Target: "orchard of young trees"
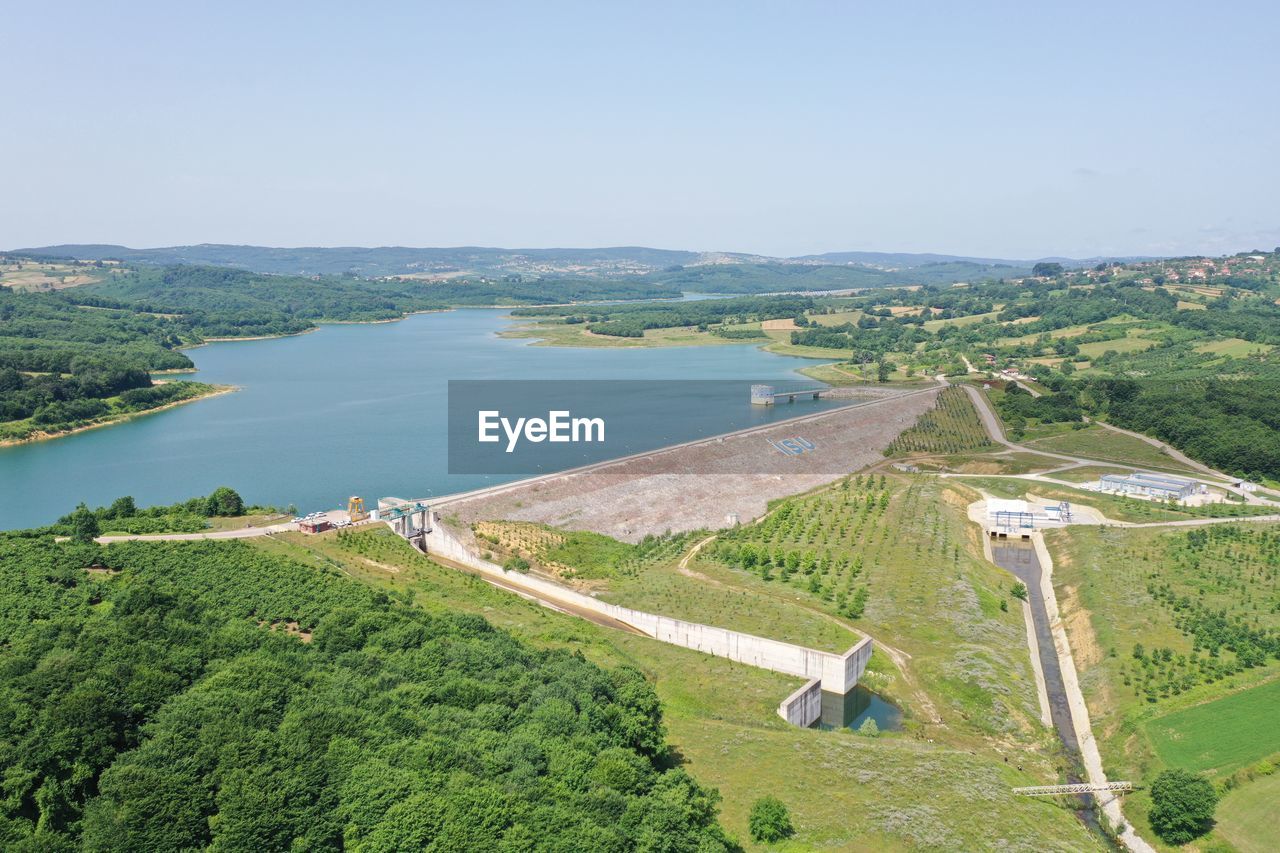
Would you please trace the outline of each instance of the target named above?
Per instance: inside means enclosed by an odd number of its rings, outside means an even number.
[[[784,501],[759,522],[720,535],[710,555],[742,570],[758,574],[762,580],[793,584],[831,604],[839,615],[855,620],[863,615],[871,592],[864,576],[864,553],[856,546],[881,526],[892,496],[884,477],[858,475],[818,495]]]

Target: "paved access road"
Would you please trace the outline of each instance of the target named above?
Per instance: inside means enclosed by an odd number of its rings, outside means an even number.
[[[116,542],[142,540],[165,541],[189,541],[211,539],[241,539],[299,530],[298,523],[287,522],[269,526],[238,528],[224,530],[190,533],[115,535],[98,537],[95,541],[105,544]]]
[[[1004,435],[999,419],[990,406],[989,402],[978,388],[965,383],[964,388],[969,395],[990,438],[997,443],[1010,449],[1060,459],[1079,465],[1096,465],[1116,467],[1121,464],[1113,461],[1100,460],[1048,451],[1011,442]],[[1191,459],[1181,452],[1150,437],[1096,421],[1097,426],[1139,439],[1165,452],[1173,459],[1203,474],[1225,481],[1216,485],[1241,497],[1248,503],[1256,505],[1266,505],[1274,503],[1251,493],[1227,484],[1238,479]]]

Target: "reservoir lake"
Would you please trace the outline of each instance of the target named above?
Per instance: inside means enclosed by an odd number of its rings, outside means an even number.
[[[0,449],[0,529],[47,525],[83,501],[94,507],[131,494],[141,506],[180,501],[228,484],[252,503],[298,507],[302,512],[344,506],[348,495],[361,495],[369,505],[381,496],[432,497],[512,480],[515,476],[449,474],[447,454],[447,381],[473,379],[744,380],[732,399],[709,399],[691,404],[688,418],[656,418],[634,452],[814,412],[833,404],[821,400],[776,407],[750,407],[748,382],[763,379],[784,388],[816,385],[795,371],[821,362],[766,353],[754,344],[659,348],[569,348],[532,346],[528,340],[498,337],[511,323],[504,309],[468,309],[411,316],[395,323],[326,325],[315,332],[290,338],[212,343],[189,351],[201,382],[239,386],[238,391],[61,438]]]

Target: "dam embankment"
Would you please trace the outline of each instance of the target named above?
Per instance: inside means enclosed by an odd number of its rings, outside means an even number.
[[[527,521],[596,532],[633,543],[647,535],[731,526],[762,516],[772,500],[806,492],[882,460],[885,447],[903,430],[934,405],[940,386],[891,395],[879,395],[836,409],[491,488],[428,501],[465,525],[483,520]],[[809,449],[793,455],[778,451],[778,442],[799,437]]]

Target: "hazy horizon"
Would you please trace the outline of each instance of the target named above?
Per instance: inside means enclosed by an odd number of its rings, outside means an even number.
[[[21,248],[78,242],[154,247],[211,243],[266,246],[561,247],[640,246],[789,257],[843,251],[932,253],[994,258],[1214,255],[1280,246],[1280,115],[1272,108],[1280,58],[1271,43],[1280,9],[1265,3],[1082,3],[1061,10],[990,2],[968,7],[802,3],[782,9],[760,4],[649,4],[627,9],[568,2],[541,6],[390,3],[357,12],[337,4],[222,4],[201,9],[146,1],[117,6],[52,2],[9,9],[11,39],[0,59],[8,116],[0,131],[0,245]]]
[[[412,251],[449,251],[472,250],[507,252],[536,251],[542,252],[559,251],[567,252],[638,249],[706,254],[753,256],[783,260],[845,254],[872,254],[928,256],[935,255],[962,258],[1008,261],[1034,261],[1046,259],[1071,257],[1057,252],[1031,258],[998,257],[961,252],[938,252],[927,250],[904,252],[871,248],[856,248],[830,249],[796,255],[776,255],[732,249],[644,245],[635,242],[610,245],[588,246],[579,245],[505,246],[470,244],[444,245],[365,244],[339,243],[323,245],[310,244],[280,245],[241,243],[232,244],[203,241],[162,246],[129,245],[99,241],[60,241],[38,245],[0,247],[1,252],[57,248],[63,246],[116,246],[133,251],[151,251],[184,247],[221,246],[289,251],[294,250],[359,249],[363,250],[400,249]],[[1136,255],[1092,255],[1073,257],[1074,261],[1104,257],[1140,257]],[[1240,249],[1233,252],[1223,252],[1217,254],[1232,254],[1250,250]],[[1269,252],[1270,248],[1256,246],[1251,248]],[[1146,255],[1141,257],[1174,257]]]

